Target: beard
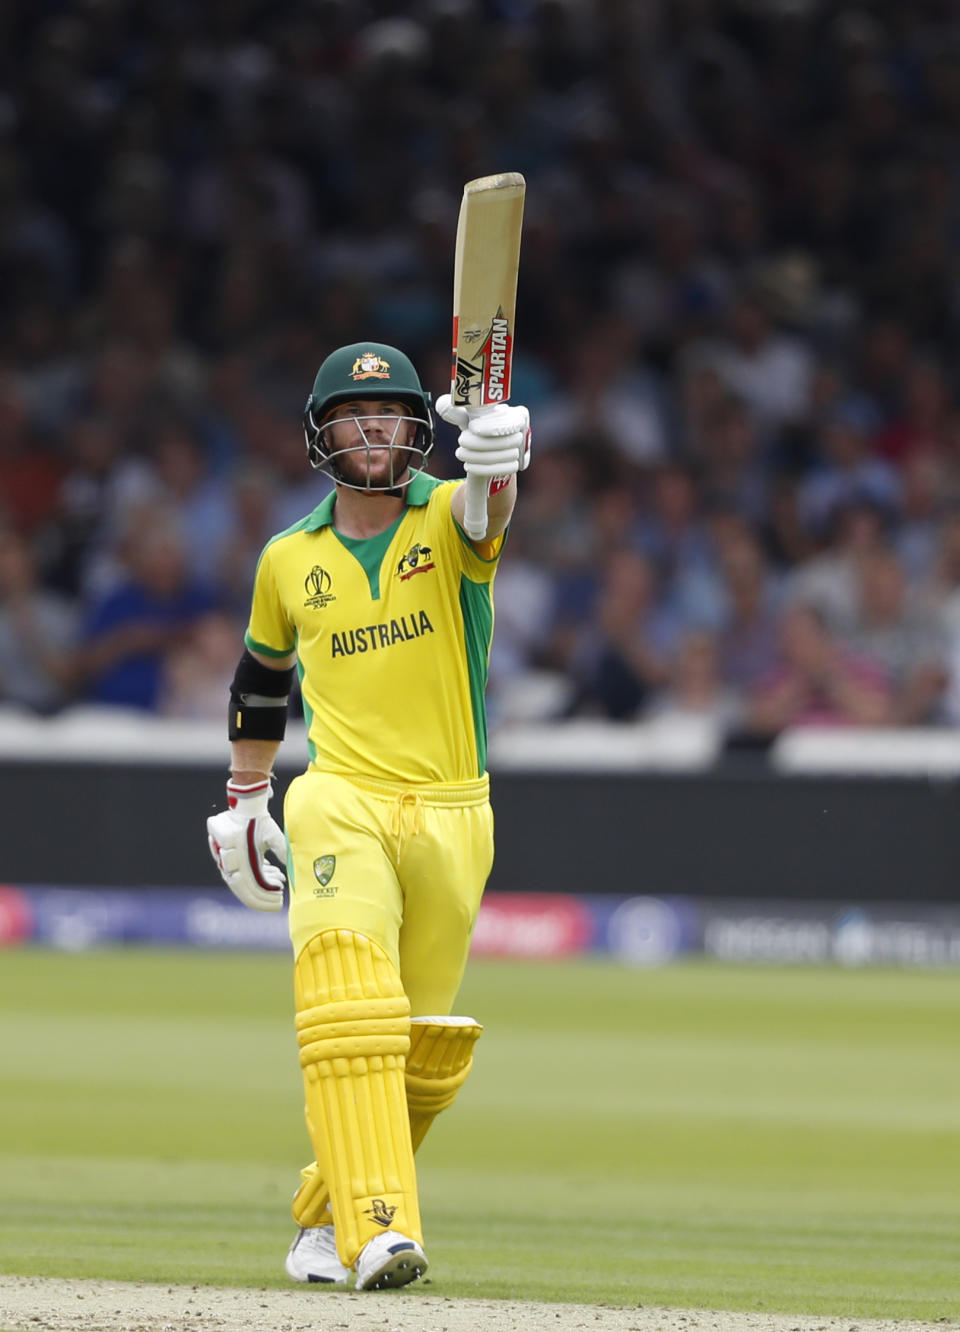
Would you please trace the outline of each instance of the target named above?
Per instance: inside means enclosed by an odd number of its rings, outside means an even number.
[[[356,448],[335,452],[330,456],[337,476],[345,484],[353,488],[378,492],[392,488],[400,483],[406,476],[415,450],[405,447],[372,446],[369,450],[361,446]]]

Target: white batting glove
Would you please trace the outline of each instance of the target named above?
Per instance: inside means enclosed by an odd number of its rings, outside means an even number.
[[[531,433],[529,410],[525,407],[502,404],[481,408],[454,407],[449,394],[444,394],[436,401],[436,410],[443,419],[460,428],[456,457],[462,462],[466,473],[489,477],[513,475],[529,466]]]
[[[260,782],[244,785],[231,781],[227,783],[228,810],[207,818],[208,843],[214,860],[226,885],[243,904],[256,910],[276,912],[283,908],[284,872],[264,858],[267,851],[286,863],[286,838],[268,811],[268,803],[272,793],[272,782],[266,778]]]

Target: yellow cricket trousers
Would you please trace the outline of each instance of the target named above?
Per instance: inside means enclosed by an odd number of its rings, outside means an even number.
[[[289,926],[295,957],[311,938],[326,930],[351,930],[378,942],[398,970],[414,1016],[450,1014],[463,976],[480,901],[493,861],[494,841],[488,777],[464,783],[410,787],[363,778],[309,770],[291,782],[284,805],[290,891]]]

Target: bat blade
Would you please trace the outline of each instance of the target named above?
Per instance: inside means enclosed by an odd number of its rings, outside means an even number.
[[[477,408],[507,401],[510,395],[518,269],[526,181],[520,173],[503,173],[468,181],[464,188],[458,223],[454,268],[453,345],[451,396],[454,405]]]

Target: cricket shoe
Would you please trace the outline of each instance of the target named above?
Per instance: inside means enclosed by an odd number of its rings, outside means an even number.
[[[420,1245],[397,1231],[388,1230],[373,1237],[363,1248],[355,1263],[357,1290],[369,1289],[376,1290],[402,1286],[421,1277],[428,1269],[428,1261]]]
[[[350,1274],[349,1269],[341,1263],[337,1252],[334,1225],[301,1228],[290,1247],[285,1262],[285,1270],[292,1279],[299,1282],[324,1283],[346,1283]]]

